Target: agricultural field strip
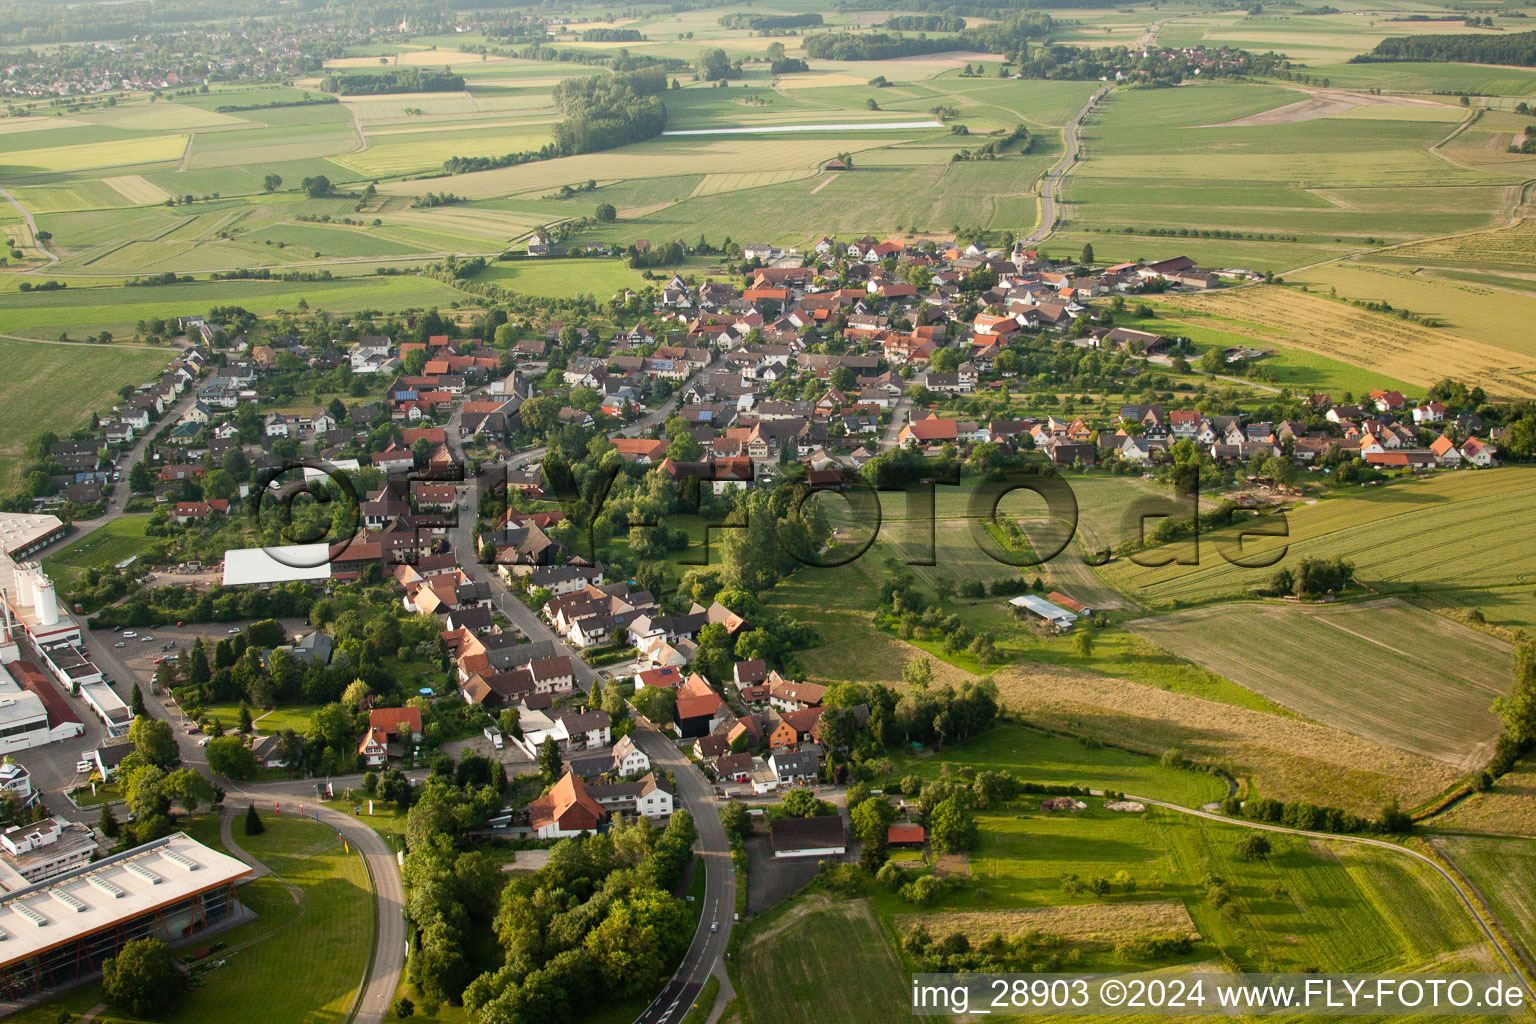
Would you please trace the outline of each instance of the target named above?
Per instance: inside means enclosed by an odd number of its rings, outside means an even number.
[[[1228,604],[1126,623],[1126,629],[1309,718],[1389,746],[1394,746],[1469,770],[1486,763],[1501,727],[1488,708],[1505,691],[1510,672],[1508,646],[1452,621],[1390,599],[1321,609],[1259,604]],[[1317,672],[1318,661],[1350,668],[1345,672]]]
[[[1220,293],[1182,296],[1162,302],[1185,316],[1207,318],[1224,329],[1274,341],[1282,345],[1374,369],[1424,388],[1445,377],[1444,346],[1454,345],[1458,354],[1458,370],[1463,376],[1480,381],[1490,394],[1505,398],[1536,396],[1536,356],[1525,356],[1505,348],[1349,306],[1343,302],[1274,286],[1255,285]]]
[[[813,168],[843,149],[855,152],[892,144],[890,140],[821,138],[788,140],[727,139],[704,142],[642,143],[624,150],[582,155],[454,176],[452,191],[470,200],[512,195],[592,179],[612,181],[615,167],[622,167],[626,178],[651,178],[715,172],[736,172],[743,164],[769,170],[788,168]],[[421,190],[419,182],[383,182],[378,190],[385,195],[415,195]]]
[[[1355,561],[1357,575],[1368,582],[1416,583],[1429,589],[1536,582],[1536,543],[1481,544],[1483,536],[1531,537],[1528,509],[1536,476],[1518,467],[1395,485],[1398,490],[1369,492],[1306,505],[1287,513],[1288,537],[1248,537],[1243,544],[1245,555],[1256,555],[1284,545],[1289,563],[1304,557],[1345,557]],[[1214,556],[1206,544],[1198,566],[1143,566],[1122,558],[1103,570],[1121,590],[1190,602],[1244,593],[1251,584],[1269,579],[1275,569],[1246,569]],[[1423,537],[1443,537],[1443,542],[1428,549],[1422,544]],[[1240,532],[1235,529],[1208,534],[1208,541]]]
[[[1321,841],[1353,844],[1389,851],[1426,865],[1450,886],[1462,907],[1495,952],[1507,970],[1516,975],[1520,974],[1519,967],[1499,940],[1493,929],[1479,911],[1473,899],[1449,872],[1435,860],[1415,850],[1388,841],[1359,836],[1313,832],[1267,823],[1244,821],[1237,822],[1218,814],[1127,793],[1130,798],[1183,814],[1260,830],[1302,836]]]

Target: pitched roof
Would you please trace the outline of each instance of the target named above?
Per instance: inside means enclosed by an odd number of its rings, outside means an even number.
[[[592,830],[606,814],[600,806],[589,794],[586,785],[574,773],[567,773],[543,796],[529,804],[530,825],[535,829],[557,824],[564,830]]]
[[[407,732],[414,734],[422,732],[421,713],[419,708],[412,706],[376,709],[370,712],[369,729],[378,729],[389,735],[395,735]]]

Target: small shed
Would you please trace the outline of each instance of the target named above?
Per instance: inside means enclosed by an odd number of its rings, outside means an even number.
[[[1011,599],[1008,603],[1027,616],[1037,619],[1047,624],[1054,632],[1061,633],[1070,632],[1078,618],[1076,614],[1045,599],[1031,594],[1024,594]]]

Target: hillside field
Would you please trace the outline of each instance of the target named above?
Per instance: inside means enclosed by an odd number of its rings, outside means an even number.
[[[1044,921],[1082,956],[1083,969],[1112,970],[1120,963],[1103,934],[1119,919],[1165,922],[1198,935],[1193,952],[1174,958],[1176,963],[1205,965],[1223,958],[1245,971],[1383,971],[1425,969],[1434,962],[1443,970],[1492,969],[1492,955],[1448,884],[1418,863],[1392,851],[1290,836],[1272,836],[1274,853],[1259,862],[1238,860],[1231,849],[1248,828],[1156,810],[1131,816],[1105,811],[1093,800],[1090,809],[1073,814],[1039,814],[1027,803],[978,814],[979,846],[968,857],[969,882],[921,909],[872,884],[863,899],[840,900],[813,891],[745,925],[737,960],[738,1014],[749,1024],[771,1019],[760,1008],[772,1005],[772,1018],[815,1024],[866,1024],[908,1012],[910,974],[918,966],[894,945],[919,921],[938,939],[955,929],[1012,936]],[[1114,884],[1106,895],[1062,893],[1063,876],[1115,878],[1122,871],[1137,883],[1134,893]],[[1233,888],[1233,912],[1216,911],[1205,898],[1203,878],[1218,875]]]
[[[1247,520],[1202,537],[1199,565],[1146,567],[1122,556],[1101,570],[1106,579],[1146,607],[1169,609],[1242,596],[1267,583],[1281,566],[1295,566],[1304,557],[1344,557],[1355,563],[1357,579],[1381,591],[1417,590],[1454,606],[1477,604],[1488,619],[1501,625],[1534,627],[1523,599],[1505,605],[1503,594],[1520,598],[1536,578],[1536,528],[1529,516],[1532,489],[1536,487],[1536,472],[1521,466],[1443,473],[1423,479],[1401,479],[1303,505],[1284,512],[1288,537],[1260,537],[1250,534],[1241,542],[1243,561],[1269,560],[1282,547],[1284,557],[1271,568],[1244,568],[1228,561],[1219,552],[1233,549]]]
[[[1219,292],[1177,296],[1163,301],[1177,318],[1292,349],[1309,352],[1372,370],[1426,389],[1453,372],[1457,378],[1478,382],[1492,396],[1509,399],[1536,396],[1536,353],[1525,353],[1513,343],[1498,345],[1441,328],[1427,327],[1386,314],[1364,310],[1322,295],[1305,293],[1293,288],[1264,285]],[[1454,368],[1446,364],[1446,351],[1453,349],[1457,354]]]
[[[0,361],[9,369],[0,388],[0,492],[17,485],[20,460],[25,444],[40,432],[51,431],[61,435],[88,425],[90,411],[104,412],[119,401],[117,391],[124,385],[138,386],[150,379],[172,359],[172,351],[141,347],[35,343],[0,337]]]
[[[1511,672],[1509,646],[1470,628],[1390,598],[1364,604],[1320,608],[1257,604],[1225,604],[1127,624],[1129,630],[1259,693],[1294,712],[1377,742],[1439,759],[1471,771],[1486,763],[1502,726],[1488,707],[1508,689]]]

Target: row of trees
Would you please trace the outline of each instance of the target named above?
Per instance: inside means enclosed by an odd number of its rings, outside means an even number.
[[[456,92],[465,89],[465,80],[462,75],[419,68],[401,68],[378,73],[332,74],[326,76],[320,87],[326,92],[341,95],[378,95],[400,93],[435,92]]]
[[[1368,53],[1351,58],[1351,62],[1361,63],[1387,61],[1446,62],[1506,65],[1529,67],[1536,66],[1536,31],[1498,35],[1463,34],[1453,35],[1425,35],[1389,38],[1381,41]]]

